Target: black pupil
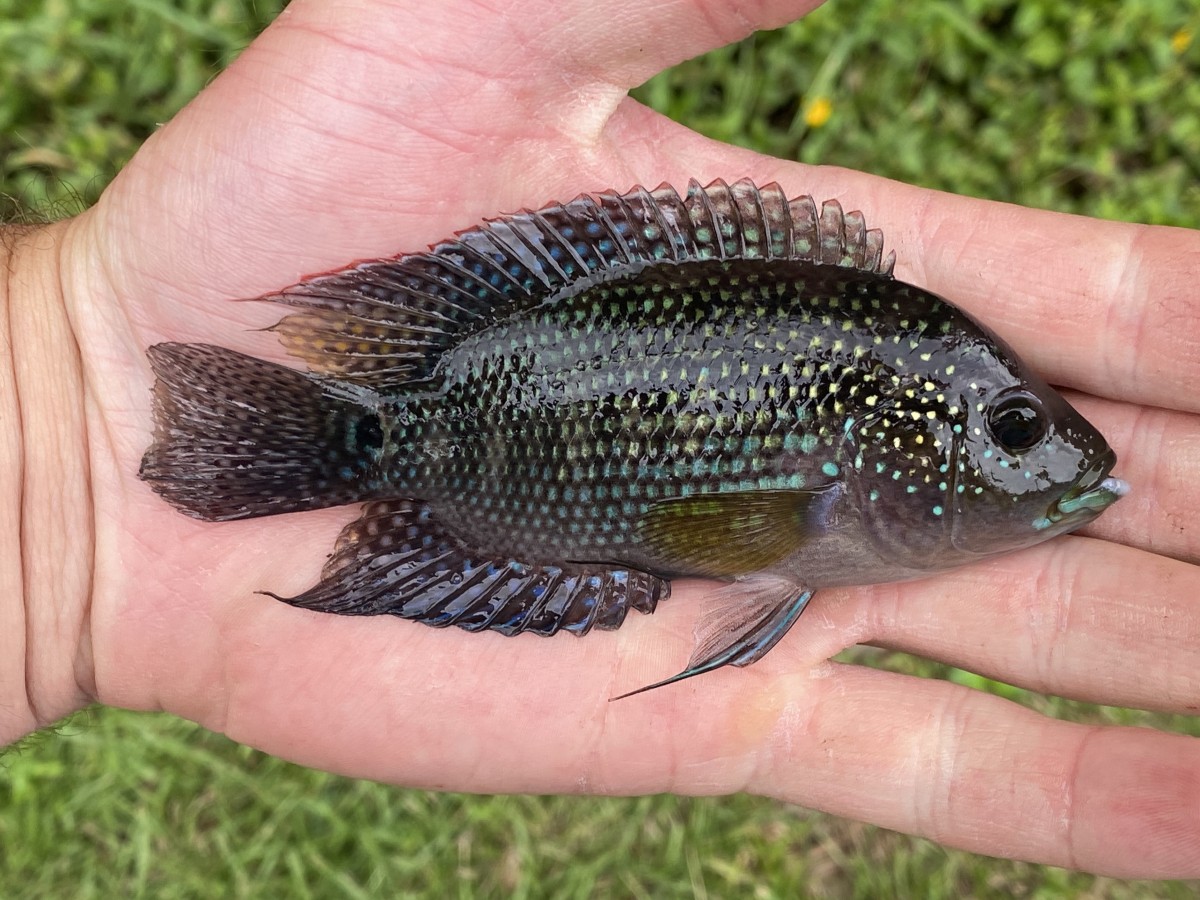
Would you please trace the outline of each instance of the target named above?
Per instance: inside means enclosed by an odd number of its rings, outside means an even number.
[[[1028,398],[1018,397],[1003,401],[993,412],[989,422],[993,436],[1006,449],[1017,452],[1027,450],[1038,444],[1046,436],[1047,428],[1043,415]]]

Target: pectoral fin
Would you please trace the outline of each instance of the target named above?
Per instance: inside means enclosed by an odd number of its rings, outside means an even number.
[[[705,612],[696,626],[696,645],[685,669],[677,675],[613,698],[617,700],[671,684],[728,665],[742,667],[750,665],[765,656],[787,632],[804,610],[813,592],[799,587],[788,579],[765,575],[748,577],[726,586],[707,599]]]
[[[686,574],[728,577],[763,571],[783,559],[827,527],[830,510],[840,491],[838,485],[832,484],[815,490],[765,490],[707,493],[661,501],[650,507],[640,523],[640,539],[656,556],[665,570]]]

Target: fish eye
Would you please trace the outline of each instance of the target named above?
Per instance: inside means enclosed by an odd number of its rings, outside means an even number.
[[[1040,403],[1031,395],[1020,393],[1005,398],[991,408],[988,413],[987,422],[990,433],[999,445],[1009,452],[1018,453],[1026,451],[1037,445],[1047,436],[1048,422]]]

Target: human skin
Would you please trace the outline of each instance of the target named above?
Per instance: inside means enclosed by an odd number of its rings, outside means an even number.
[[[0,329],[0,436],[0,742],[8,742],[91,702],[181,714],[234,739],[313,767],[413,786],[485,792],[761,793],[981,852],[1129,877],[1200,876],[1200,742],[1176,734],[1061,722],[962,686],[828,661],[856,642],[904,650],[1038,691],[1099,703],[1189,714],[1200,712],[1200,465],[1200,232],[1096,221],[936,193],[855,172],[776,160],[707,140],[629,100],[626,90],[673,63],[804,14],[813,2],[686,0],[542,0],[417,3],[297,1],[218,79],[144,146],[91,210],[50,228],[3,232]],[[207,341],[282,361],[272,337],[253,330],[276,322],[280,309],[237,302],[354,260],[418,249],[484,217],[592,190],[745,176],[862,209],[898,253],[897,275],[952,299],[995,328],[1099,426],[1116,449],[1132,492],[1084,533],[919,583],[821,592],[799,625],[765,660],[612,704],[607,698],[681,669],[706,584],[682,583],[653,617],[633,616],[619,632],[548,640],[430,629],[399,620],[343,618],[296,610],[254,592],[296,593],[313,584],[340,528],[357,514],[350,508],[212,525],[182,517],[135,477],[151,435],[148,345],[164,340]]]

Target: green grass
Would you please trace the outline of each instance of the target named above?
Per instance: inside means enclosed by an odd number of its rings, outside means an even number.
[[[929,843],[756,798],[694,799],[667,797],[616,799],[477,797],[396,789],[304,770],[167,717],[105,710],[79,715],[58,734],[46,734],[0,761],[0,893],[6,897],[369,897],[405,894],[434,897],[796,897],[806,890],[823,897],[1037,897],[1186,898],[1196,895],[1186,884],[1132,884],[945,851]]]
[[[942,850],[927,842],[749,797],[611,799],[472,797],[403,790],[306,771],[168,717],[98,709],[0,758],[0,897],[432,896],[831,897],[1193,897],[1196,883],[1132,884]],[[953,0],[853,2],[839,0],[801,23],[685,64],[638,89],[638,97],[709,135],[785,157],[861,168],[929,187],[1108,217],[1200,227],[1200,14],[1192,0],[1086,6],[1046,0]],[[153,129],[186,102],[275,15],[278,0],[45,0],[0,0],[0,192],[2,217],[66,213],[89,203]],[[1157,726],[1198,734],[1196,720],[1093,707],[1035,695],[898,654],[859,650],[853,659],[998,692],[1059,718]]]

